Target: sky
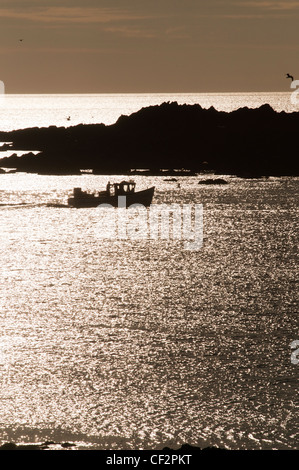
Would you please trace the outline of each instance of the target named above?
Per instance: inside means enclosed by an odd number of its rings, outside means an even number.
[[[285,78],[287,73],[299,78],[299,1],[258,0],[0,0],[0,80],[4,81],[6,93],[167,93],[283,91],[290,91],[290,80]]]

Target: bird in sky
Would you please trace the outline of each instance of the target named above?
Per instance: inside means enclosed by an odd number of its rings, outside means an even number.
[[[286,78],[290,78],[292,82],[294,79],[294,77],[288,73],[286,74]]]

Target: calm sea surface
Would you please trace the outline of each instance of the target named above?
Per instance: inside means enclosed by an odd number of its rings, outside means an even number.
[[[270,178],[266,180],[248,180],[222,175],[230,184],[221,186],[197,185],[204,176],[177,178],[180,184],[164,181],[163,177],[136,176],[137,188],[156,187],[153,204],[203,204],[203,245],[198,251],[188,251],[181,240],[123,239],[100,239],[101,227],[98,209],[74,209],[67,207],[67,197],[76,186],[91,190],[103,189],[109,179],[117,181],[123,177],[86,175],[76,176],[45,176],[16,173],[0,175],[0,390],[0,444],[9,441],[21,442],[72,441],[80,449],[159,449],[167,445],[174,448],[186,442],[203,447],[214,445],[231,449],[298,449],[299,438],[298,423],[298,365],[291,363],[291,342],[299,339],[298,296],[298,178]],[[44,97],[45,105],[32,112],[35,97],[31,102],[31,111],[22,104],[14,111],[1,112],[1,129],[47,125],[67,125],[66,117],[71,116],[71,123],[88,122],[114,122],[120,114],[128,114],[148,104],[147,95],[126,95],[124,104],[120,95],[97,95],[84,97],[61,97],[63,108],[58,106],[59,98]],[[249,105],[248,95],[220,95],[218,107]],[[203,103],[204,95],[178,95],[181,101]],[[176,96],[155,95],[156,101],[180,101]],[[286,94],[279,94],[275,105],[287,103]],[[209,105],[217,105],[217,95],[208,95]],[[28,97],[11,97],[25,104]],[[73,108],[69,100],[78,103]]]

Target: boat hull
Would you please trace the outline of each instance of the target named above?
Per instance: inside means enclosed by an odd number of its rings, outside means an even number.
[[[79,208],[86,208],[97,207],[102,204],[108,204],[114,207],[128,207],[133,204],[139,204],[143,205],[147,207],[151,204],[154,192],[154,187],[145,190],[132,193],[128,193],[121,196],[107,195],[94,196],[94,195],[70,197],[68,200],[68,205],[72,207]],[[119,201],[119,196],[121,198]]]

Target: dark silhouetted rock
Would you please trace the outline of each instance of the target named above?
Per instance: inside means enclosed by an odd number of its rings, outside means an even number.
[[[208,184],[212,184],[219,185],[217,184],[224,185],[222,184],[227,184],[229,183],[225,180],[220,178],[216,179],[211,179],[201,180],[197,183],[199,184],[203,184],[203,185]]]
[[[80,125],[66,128],[53,126],[46,128],[32,128],[0,133],[0,141],[13,143],[9,148],[14,151],[24,151],[24,156],[13,155],[0,160],[0,166],[30,172],[45,174],[78,174],[79,169],[95,169],[94,174],[134,174],[130,169],[147,170],[147,175],[180,176],[173,170],[184,168],[189,171],[189,175],[213,171],[217,175],[230,174],[235,175],[248,174],[257,176],[276,176],[299,175],[299,159],[294,157],[294,150],[297,146],[297,137],[299,125],[299,113],[276,112],[267,104],[255,109],[243,108],[228,113],[210,108],[205,110],[199,105],[179,105],[175,102],[144,108],[128,116],[121,116],[115,124],[108,126],[101,124]],[[32,150],[41,152],[35,155]],[[168,174],[161,170],[168,169]]]
[[[0,450],[42,450],[40,445],[38,444],[23,444],[17,445],[14,443],[4,443],[0,448]]]
[[[163,448],[162,451],[165,452],[185,453],[185,454],[189,453],[198,452],[217,452],[226,451],[228,450],[216,447],[211,447],[201,448],[196,446],[192,446],[188,444],[183,444],[181,447],[175,450],[167,447]]]
[[[17,450],[17,445],[14,443],[6,443],[1,446],[0,445],[0,450]]]
[[[61,443],[61,447],[66,448],[74,447],[75,445],[74,443],[64,442],[65,443]]]

